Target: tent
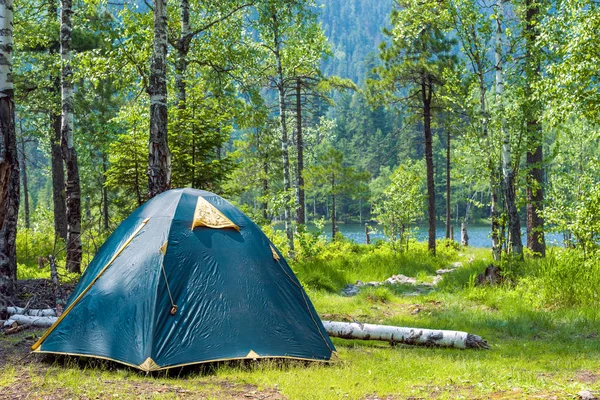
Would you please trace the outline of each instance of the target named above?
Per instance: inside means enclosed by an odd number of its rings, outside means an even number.
[[[335,349],[309,299],[293,272],[281,255],[257,225],[230,203],[210,192],[186,188],[167,191],[148,201],[125,219],[103,245],[85,271],[69,299],[64,312],[31,349],[35,352],[87,356],[111,360],[147,371],[151,371],[206,362],[237,359],[282,358],[328,361]]]

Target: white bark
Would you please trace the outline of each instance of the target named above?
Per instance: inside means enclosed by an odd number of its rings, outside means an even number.
[[[12,61],[13,39],[13,0],[0,0],[0,97],[6,97],[14,88],[12,76]]]
[[[522,246],[520,228],[520,222],[518,212],[516,205],[514,183],[514,173],[511,166],[512,160],[510,141],[510,132],[506,126],[506,119],[504,116],[504,103],[503,94],[504,90],[503,67],[503,62],[504,34],[503,30],[504,8],[504,0],[496,0],[495,59],[495,93],[498,110],[498,114],[500,117],[500,127],[502,139],[502,159],[503,189],[508,220],[509,244],[512,252],[518,254],[522,254]]]
[[[23,315],[27,316],[46,317],[50,316],[55,318],[56,314],[55,309],[30,309],[28,310],[24,308],[20,307],[7,307],[6,310],[7,314],[11,316],[14,315]]]
[[[496,21],[495,40],[495,92],[498,109],[501,120],[500,127],[503,139],[502,154],[502,166],[503,174],[506,178],[509,170],[511,161],[510,138],[509,132],[506,128],[506,120],[503,115],[503,93],[504,89],[502,56],[503,50],[503,29],[502,25],[503,21],[504,9],[503,0],[497,0],[496,3],[497,11],[496,9],[497,17]]]
[[[44,317],[40,317],[20,315],[16,314],[11,316],[6,322],[5,321],[3,327],[9,327],[15,322],[19,325],[38,327],[49,327],[53,325],[56,321],[58,317],[52,317],[48,316]]]
[[[329,336],[347,339],[372,340],[377,340],[414,345],[462,348],[489,348],[487,342],[478,336],[463,332],[458,331],[436,330],[378,325],[329,321],[322,321],[325,328]]]
[[[61,89],[62,107],[62,114],[61,131],[69,149],[73,148],[74,144],[73,137],[73,121],[74,117],[73,104],[73,92],[72,69],[71,63],[72,57],[71,43],[72,39],[72,0],[61,0],[61,15],[60,38],[60,51],[62,66],[62,85]]]

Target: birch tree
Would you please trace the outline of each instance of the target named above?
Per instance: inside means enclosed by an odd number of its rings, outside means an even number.
[[[294,75],[289,71],[296,65],[291,61],[299,60],[306,50],[303,46],[310,46],[309,42],[295,41],[303,31],[315,29],[317,23],[316,16],[313,10],[315,5],[312,0],[269,0],[257,4],[258,17],[255,26],[259,32],[260,40],[259,44],[264,48],[269,56],[267,78],[270,84],[277,92],[279,116],[279,122],[281,133],[281,149],[283,169],[283,195],[285,227],[290,250],[294,251],[292,216],[292,199],[289,152],[288,115],[286,96],[286,90],[289,77]]]
[[[151,198],[169,189],[171,184],[171,158],[168,141],[167,73],[166,75],[167,51],[167,22],[167,0],[154,0],[154,35],[148,89],[148,93],[150,97],[150,131],[148,165],[148,197]]]
[[[2,0],[0,4],[0,274],[0,295],[13,295],[15,288],[17,272],[16,259],[16,232],[20,197],[19,176],[19,167],[16,138],[15,124],[14,94],[12,61],[13,39],[13,0]],[[0,296],[0,303],[4,301],[2,296]]]
[[[504,69],[503,65],[504,39],[504,0],[496,0],[495,9],[495,27],[494,31],[495,49],[495,85],[496,107],[499,120],[499,124],[500,134],[502,138],[502,172],[503,176],[502,189],[504,197],[507,218],[509,247],[512,253],[518,256],[522,255],[523,249],[521,234],[520,218],[516,204],[515,173],[515,167],[513,167],[510,130],[506,127],[506,119],[504,115]]]
[[[61,146],[67,172],[66,187],[66,211],[67,217],[66,264],[68,271],[80,273],[82,252],[81,237],[81,193],[78,163],[73,134],[74,112],[72,56],[72,0],[61,0],[60,50],[61,58]]]
[[[479,132],[474,141],[479,148],[481,164],[484,165],[489,179],[491,207],[490,206],[492,249],[494,259],[499,260],[501,247],[499,235],[500,228],[499,223],[498,199],[499,183],[499,164],[496,154],[493,133],[490,129],[490,112],[487,99],[488,85],[486,76],[491,69],[492,63],[488,56],[488,48],[492,41],[493,30],[490,18],[481,11],[479,3],[471,0],[458,0],[452,4],[450,9],[453,17],[458,39],[461,45],[463,54],[465,54],[470,73],[475,76],[476,84],[475,95],[478,99],[478,113],[474,116]]]

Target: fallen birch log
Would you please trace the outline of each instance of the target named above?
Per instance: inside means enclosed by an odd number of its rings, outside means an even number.
[[[28,309],[20,307],[6,307],[6,311],[9,316],[19,314],[17,315],[22,315],[40,317],[55,317],[56,313],[55,309]]]
[[[329,336],[347,339],[370,340],[376,340],[387,341],[394,344],[399,343],[413,345],[445,347],[485,349],[490,348],[486,341],[476,335],[458,331],[436,330],[368,324],[328,321],[322,321],[326,331]]]
[[[16,315],[11,315],[9,319],[4,323],[4,327],[10,327],[15,322],[19,325],[31,326],[36,327],[48,327],[52,326],[57,319],[57,317],[46,316],[46,317],[27,316],[23,315],[15,314]]]

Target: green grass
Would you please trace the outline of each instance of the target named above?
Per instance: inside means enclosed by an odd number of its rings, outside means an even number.
[[[480,335],[489,341],[492,349],[485,351],[390,346],[384,343],[335,339],[339,360],[330,364],[263,361],[254,363],[218,365],[212,369],[196,370],[181,376],[165,375],[149,376],[127,369],[101,363],[77,363],[69,359],[64,363],[20,362],[17,356],[8,356],[8,362],[0,366],[0,393],[21,385],[34,399],[54,396],[61,398],[253,398],[282,395],[290,399],[325,399],[406,398],[473,399],[572,398],[580,390],[600,391],[600,313],[597,300],[586,300],[563,293],[559,279],[571,278],[576,260],[566,256],[505,266],[512,276],[507,283],[494,288],[473,286],[473,277],[489,264],[489,251],[478,249],[443,249],[437,258],[432,257],[418,245],[408,253],[395,253],[385,246],[357,246],[341,242],[322,249],[316,255],[292,264],[322,318],[418,327],[461,330]],[[423,279],[459,260],[463,266],[446,277],[435,291],[415,296],[405,295],[414,288],[379,287],[366,289],[356,297],[342,297],[337,293],[342,286],[358,279],[364,281],[381,280],[398,273]],[[0,349],[14,350],[29,332],[12,337],[0,337]],[[593,294],[594,277],[591,282],[565,283],[564,288]]]

